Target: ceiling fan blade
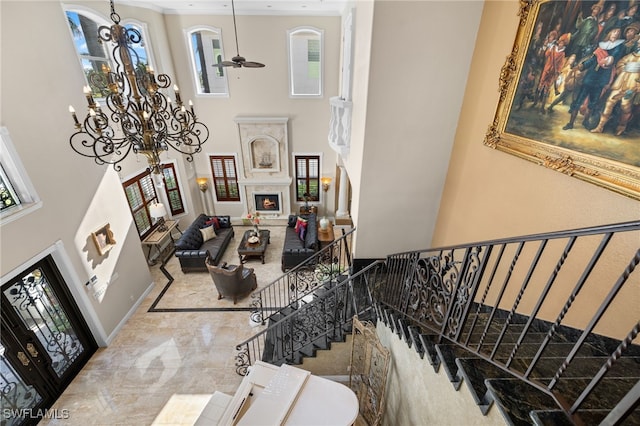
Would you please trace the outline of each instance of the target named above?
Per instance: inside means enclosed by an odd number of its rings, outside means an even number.
[[[261,63],[249,61],[246,61],[242,63],[243,68],[244,67],[251,68],[260,68],[265,67],[265,65]]]
[[[235,66],[237,65],[233,62],[227,61],[222,61],[224,62],[214,64],[211,66],[220,68],[224,67]]]

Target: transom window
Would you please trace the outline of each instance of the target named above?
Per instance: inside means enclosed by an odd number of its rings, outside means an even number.
[[[322,97],[323,75],[323,30],[318,29],[311,27],[301,27],[287,31],[288,41],[290,96],[295,97]]]
[[[320,156],[316,155],[296,155],[295,158],[296,188],[296,201],[305,201],[306,194],[308,194],[308,201],[319,201],[320,193]]]
[[[235,160],[235,156],[216,155],[218,156],[210,156],[210,161],[217,201],[240,201],[240,195]]]
[[[227,80],[224,68],[215,66],[223,61],[224,55],[222,47],[221,33],[219,29],[211,27],[200,27],[186,32],[190,51],[192,69],[197,93],[203,95],[207,95],[228,96],[228,87]]]

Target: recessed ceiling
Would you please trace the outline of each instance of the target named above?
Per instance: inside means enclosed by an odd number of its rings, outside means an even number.
[[[349,0],[234,0],[234,6],[237,15],[294,15],[327,16],[340,16]],[[169,14],[192,14],[196,13],[217,14],[231,14],[231,0],[212,0],[208,1],[196,0],[116,0],[116,8],[118,3],[149,8]]]

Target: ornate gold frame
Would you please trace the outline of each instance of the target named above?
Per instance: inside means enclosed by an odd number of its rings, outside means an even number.
[[[107,223],[91,234],[93,241],[98,252],[101,256],[105,255],[107,252],[111,250],[116,243],[114,236],[109,223]]]
[[[553,6],[553,0],[520,0],[520,23],[512,51],[501,70],[499,82],[500,97],[495,117],[486,134],[484,144],[492,148],[497,149],[562,173],[608,189],[632,198],[640,200],[640,168],[632,161],[628,164],[624,162],[579,150],[575,146],[580,142],[570,141],[575,147],[569,148],[561,141],[534,139],[532,135],[518,134],[506,128],[514,129],[516,125],[510,120],[520,79],[535,30],[544,25],[543,17],[553,16],[556,21],[560,21],[556,15],[550,15],[548,8],[543,10],[544,15],[539,16],[542,8]],[[586,134],[587,130],[576,124],[575,128],[569,131],[574,133],[562,133],[558,127],[552,130],[566,139],[581,135],[597,142],[602,139],[601,151],[615,139],[612,134]],[[629,143],[622,150],[640,149],[635,134],[615,141],[619,143]],[[558,3],[579,5],[581,3],[568,1]],[[568,116],[566,112],[558,110],[557,114]],[[631,159],[638,155],[635,150]],[[546,126],[550,124],[541,120]],[[549,21],[547,27],[551,26]]]

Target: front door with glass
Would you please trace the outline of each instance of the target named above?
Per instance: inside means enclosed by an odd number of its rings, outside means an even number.
[[[51,412],[47,410],[97,349],[97,345],[71,296],[51,256],[38,262],[2,285],[0,291],[0,318],[0,387],[3,425],[35,424],[45,416],[63,417],[70,416],[68,412]]]

